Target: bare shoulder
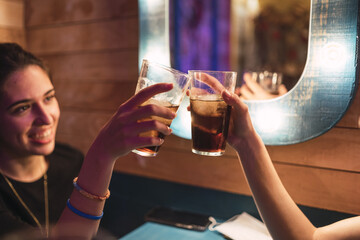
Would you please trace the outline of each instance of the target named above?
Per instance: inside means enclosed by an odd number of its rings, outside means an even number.
[[[314,239],[319,240],[324,240],[322,239],[331,240],[356,240],[360,239],[360,216],[355,216],[357,217],[348,218],[320,228],[318,228],[314,235]]]

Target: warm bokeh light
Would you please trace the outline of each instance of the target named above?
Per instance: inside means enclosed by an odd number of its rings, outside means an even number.
[[[180,137],[187,139],[191,139],[191,116],[190,111],[187,110],[187,108],[190,104],[189,96],[185,96],[179,108],[177,113],[177,117],[173,120],[171,127],[171,130],[172,128],[174,134]]]
[[[345,66],[348,56],[345,49],[343,45],[339,43],[329,43],[319,50],[321,51],[319,55],[320,58],[318,60],[321,65],[322,69],[326,70],[327,71],[342,71]]]
[[[142,59],[148,59],[167,66],[170,66],[169,37],[169,4],[168,0],[139,0],[139,15],[141,16],[140,21],[140,35],[139,62],[139,70],[141,67]],[[163,19],[159,19],[159,15],[163,17]]]
[[[272,132],[274,132],[279,129],[280,126],[282,126],[284,118],[282,112],[278,109],[274,108],[270,108],[268,109],[263,109],[260,111],[258,111],[254,114],[256,114],[256,118],[252,118],[256,120],[256,126],[260,127],[259,128],[258,131],[267,133]]]

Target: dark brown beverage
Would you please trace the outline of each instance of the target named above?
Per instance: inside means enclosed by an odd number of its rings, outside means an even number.
[[[137,154],[144,156],[156,156],[156,155],[160,148],[160,146],[149,146],[147,147],[141,148],[134,150]],[[158,137],[164,139],[165,136],[161,133],[157,131],[152,130],[150,131],[149,131],[139,134],[139,136],[144,137]],[[172,120],[155,116],[148,119],[144,119],[141,121],[155,120],[159,121],[165,124],[170,127]],[[171,111],[176,112],[179,106],[165,106],[171,110]],[[146,102],[144,105],[150,104],[154,102]]]
[[[192,123],[192,132],[193,152],[201,155],[218,156],[222,155],[225,150],[231,110],[231,106],[227,105],[222,99],[209,100],[197,99],[190,99],[190,103]]]

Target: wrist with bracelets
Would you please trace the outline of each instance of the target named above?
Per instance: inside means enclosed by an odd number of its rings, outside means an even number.
[[[71,211],[77,215],[82,217],[85,218],[92,220],[98,220],[102,218],[104,213],[103,212],[99,215],[91,215],[83,212],[74,207],[70,202],[70,199],[68,199],[67,202],[67,206]]]
[[[109,198],[110,194],[109,188],[105,196],[101,196],[97,195],[91,193],[79,186],[77,182],[78,178],[76,176],[73,181],[74,188],[82,195],[89,199],[103,201]],[[102,218],[103,216],[103,212],[99,215],[91,215],[83,212],[74,207],[70,202],[70,199],[68,199],[67,202],[67,207],[74,213],[79,216],[92,220],[98,220]]]
[[[78,178],[76,176],[73,181],[74,188],[82,195],[86,197],[87,198],[96,200],[103,201],[109,198],[110,194],[109,188],[105,196],[101,196],[93,194],[84,189],[77,184],[77,182]]]

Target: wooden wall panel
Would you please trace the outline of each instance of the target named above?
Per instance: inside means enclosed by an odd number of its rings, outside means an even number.
[[[170,142],[172,137],[170,137],[163,147],[161,147],[158,156],[153,158],[144,157],[131,153],[127,156],[118,160],[116,164],[116,169],[122,172],[175,182],[220,190],[237,193],[250,194],[250,190],[246,183],[241,167],[237,158],[228,156],[222,157],[204,157],[191,153],[191,148],[184,150],[175,150],[171,148],[167,148],[166,144]]]
[[[360,174],[358,173],[341,171],[316,168],[311,168],[295,165],[284,165],[275,163],[275,166],[284,184],[284,185],[296,202],[304,205],[354,214],[360,214]]]
[[[91,110],[115,112],[118,106],[124,102],[133,95],[131,89],[135,90],[136,81],[126,82],[118,82],[92,83],[82,82],[78,83],[70,81],[69,82],[63,81],[59,81],[55,83],[56,95],[59,102],[61,108],[79,109],[89,111]]]
[[[24,26],[24,4],[23,0],[11,0],[13,1],[7,0],[0,0],[0,26],[5,27],[14,28],[18,28],[22,29]]]
[[[319,137],[300,144],[285,146],[268,146],[267,148],[273,161],[287,163],[303,165],[314,167],[340,170],[347,171],[354,171],[360,173],[360,161],[357,160],[360,158],[360,129],[342,128],[333,128],[327,133]]]
[[[19,44],[25,47],[26,45],[25,37],[24,18],[24,4],[23,0],[0,0],[0,42],[14,42]]]
[[[360,129],[353,129],[333,128],[327,133],[319,137],[303,143],[285,146],[267,146],[267,148],[271,157],[274,162],[297,165],[302,165],[310,167],[322,168],[339,170],[360,172],[360,161],[358,161],[360,154]],[[191,141],[174,136],[170,136],[165,142],[164,148],[174,151],[181,151],[191,154]],[[235,151],[228,145],[224,156],[229,157],[237,158]],[[193,154],[192,158],[198,156]],[[210,157],[202,157],[207,159]]]
[[[79,82],[83,81],[88,82],[113,82],[134,81],[136,82],[138,74],[138,60],[137,51],[133,50],[117,50],[109,51],[92,52],[77,52],[69,54],[57,54],[44,56],[42,57],[50,67],[54,81],[72,81]]]
[[[339,127],[360,128],[360,88],[358,88],[358,90],[352,104],[351,105],[345,115],[340,121],[337,125]]]
[[[27,32],[27,37],[33,41],[29,41],[28,49],[41,55],[61,52],[62,53],[68,52],[89,51],[101,51],[109,49],[132,49],[136,51],[138,46],[137,38],[138,34],[134,29],[133,26],[138,24],[137,19],[127,18],[129,19],[118,19],[106,21],[90,23],[80,23],[58,27],[50,27],[37,29],[33,29]]]
[[[26,0],[26,22],[28,27],[39,27],[47,25],[64,24],[72,24],[75,22],[94,22],[106,19],[121,18],[137,17],[138,12],[137,5],[137,1],[131,0],[77,0],[60,0]]]
[[[116,164],[116,169],[122,172],[170,181],[180,182],[181,183],[248,195],[250,191],[248,187],[240,165],[236,157],[228,155],[221,157],[203,157],[190,153],[190,148],[186,150],[183,149],[175,150],[166,146],[177,137],[171,137],[164,143],[166,143],[160,150],[159,155],[155,158],[147,158],[131,154],[118,160]],[[296,202],[304,205],[346,212],[360,215],[360,173],[342,171],[330,169],[307,166],[299,164],[288,164],[275,161],[275,166],[285,186]]]
[[[95,111],[90,111],[68,110],[66,109],[61,111],[61,116],[60,118],[57,136],[57,140],[61,142],[67,143],[79,149],[83,152],[86,153],[90,145],[93,141],[101,128],[107,121],[112,115],[112,113],[103,112]]]
[[[25,31],[24,29],[20,29],[4,28],[0,27],[0,42],[13,42],[17,43],[22,46],[26,46],[25,35]]]

